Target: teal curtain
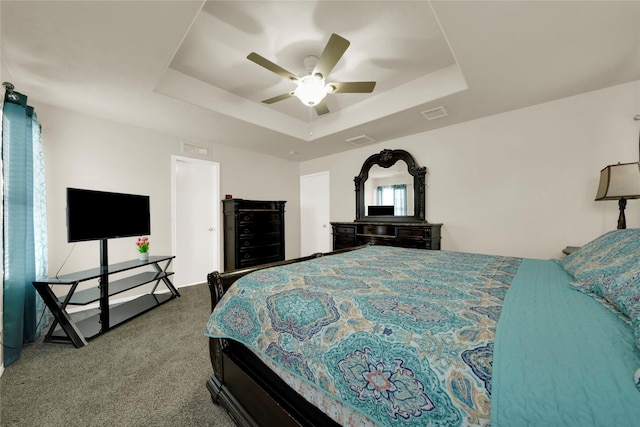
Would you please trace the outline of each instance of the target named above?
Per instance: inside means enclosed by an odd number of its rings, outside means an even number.
[[[32,284],[34,280],[47,278],[47,247],[46,192],[44,174],[44,162],[39,122],[34,109],[26,104],[27,97],[16,92],[6,92],[2,112],[2,188],[3,238],[2,247],[3,269],[3,346],[4,367],[18,360],[24,344],[35,341],[48,321],[48,314],[45,306]]]

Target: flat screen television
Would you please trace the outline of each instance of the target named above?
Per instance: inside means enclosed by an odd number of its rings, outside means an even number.
[[[393,205],[384,205],[380,206],[369,206],[368,209],[368,215],[371,216],[393,216],[394,214],[394,209],[395,209]]]
[[[96,240],[103,240],[115,238],[146,235],[150,234],[150,196],[99,191],[74,188],[67,188],[67,234],[68,242],[74,242]]]

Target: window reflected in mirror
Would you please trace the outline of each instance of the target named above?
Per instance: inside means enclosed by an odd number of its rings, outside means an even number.
[[[413,198],[407,196],[413,194],[414,179],[408,172],[406,163],[402,162],[398,162],[389,168],[384,168],[374,164],[369,171],[369,176],[365,184],[365,205],[367,208],[367,215],[372,216],[405,216],[414,211]]]
[[[406,184],[397,185],[392,185],[378,186],[376,193],[376,206],[389,207],[392,209],[386,214],[407,216],[407,188]]]

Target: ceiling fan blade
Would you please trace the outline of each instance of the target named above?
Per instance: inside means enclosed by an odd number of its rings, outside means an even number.
[[[325,100],[324,99],[319,103],[317,104],[313,107],[318,115],[321,115],[329,113],[329,110]]]
[[[270,104],[287,99],[293,96],[293,92],[288,92],[262,101],[263,103]]]
[[[285,69],[254,52],[251,52],[246,58],[257,64],[277,74],[286,79],[294,81],[298,80],[298,76],[290,72]]]
[[[349,46],[351,42],[336,34],[332,34],[313,71],[313,74],[320,73],[325,79],[328,76]]]
[[[372,81],[367,82],[333,82],[327,84],[333,87],[336,89],[328,93],[370,93],[375,89],[376,82]]]

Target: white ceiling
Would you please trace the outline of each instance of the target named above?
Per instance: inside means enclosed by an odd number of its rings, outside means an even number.
[[[640,1],[280,1],[0,1],[2,77],[33,100],[169,133],[193,144],[226,144],[300,162],[357,147],[344,141],[364,135],[376,141],[385,141],[514,109],[640,79]],[[245,58],[254,51],[297,75],[303,73],[302,59],[309,54],[319,56],[332,33],[337,33],[352,43],[327,79],[331,81],[377,81],[372,94],[329,94],[326,99],[331,113],[319,117],[295,98],[268,105],[259,101],[293,90],[293,84]],[[443,106],[448,116],[428,121],[421,112]]]

